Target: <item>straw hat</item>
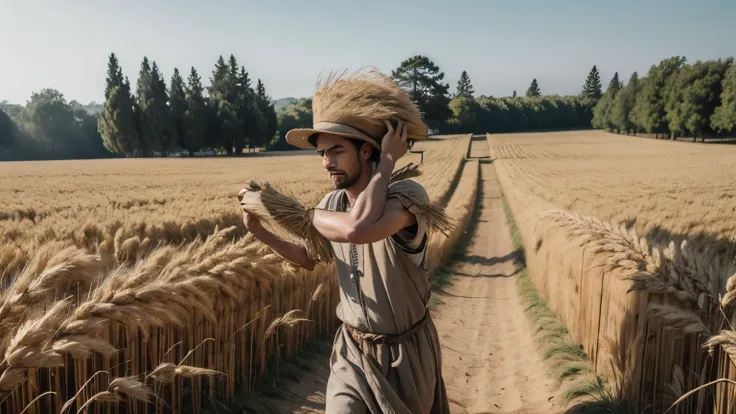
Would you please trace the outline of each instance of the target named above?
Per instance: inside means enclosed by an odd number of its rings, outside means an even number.
[[[366,71],[359,71],[349,76],[332,74],[323,82],[318,80],[312,106],[313,114],[313,128],[300,128],[287,131],[286,138],[288,143],[302,149],[311,149],[316,148],[308,141],[311,136],[321,133],[328,133],[366,141],[380,150],[381,139],[388,131],[384,121],[388,120],[394,123],[400,120],[408,125],[408,140],[424,140],[427,135],[427,127],[424,123],[419,109],[404,90],[389,77],[373,69]]]

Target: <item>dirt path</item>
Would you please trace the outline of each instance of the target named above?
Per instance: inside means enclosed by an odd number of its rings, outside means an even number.
[[[514,252],[500,197],[500,190],[493,165],[486,160],[481,166],[481,184],[477,209],[462,256],[453,266],[452,285],[440,296],[444,303],[433,312],[433,318],[438,328],[442,347],[444,376],[453,413],[553,413],[559,411],[553,398],[552,381],[545,376],[546,368],[537,350],[532,330],[516,288],[515,279]],[[279,407],[287,412],[310,413],[323,412],[324,392],[328,370],[321,370],[319,375],[311,375],[307,383],[298,384],[291,392],[309,400],[301,405],[297,400]],[[469,156],[483,158],[488,154],[485,138],[474,138]]]
[[[516,289],[513,246],[506,221],[494,168],[491,163],[482,163],[481,170],[480,202],[470,229],[470,239],[465,247],[463,258],[454,263],[452,285],[442,297],[444,304],[438,307],[433,316],[439,332],[442,346],[444,375],[453,413],[552,413],[556,411],[551,382],[545,374],[546,370],[533,338],[533,333]],[[470,157],[481,157],[487,155],[487,146],[484,140],[474,141]]]

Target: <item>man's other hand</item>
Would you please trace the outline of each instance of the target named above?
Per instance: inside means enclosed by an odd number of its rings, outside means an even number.
[[[385,122],[388,128],[388,131],[381,141],[381,149],[382,157],[387,157],[394,162],[398,161],[408,150],[408,144],[407,140],[408,130],[408,126],[402,121],[399,122],[395,131],[390,122],[386,120]]]

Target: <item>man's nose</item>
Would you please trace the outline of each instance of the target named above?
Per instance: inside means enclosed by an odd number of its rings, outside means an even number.
[[[327,169],[334,167],[334,158],[328,155],[324,155],[326,156],[323,156],[323,166],[326,170]]]

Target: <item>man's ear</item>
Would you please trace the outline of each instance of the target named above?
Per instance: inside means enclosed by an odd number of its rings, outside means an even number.
[[[366,142],[361,146],[360,151],[361,158],[366,160],[371,158],[372,153],[373,149],[372,145]]]

